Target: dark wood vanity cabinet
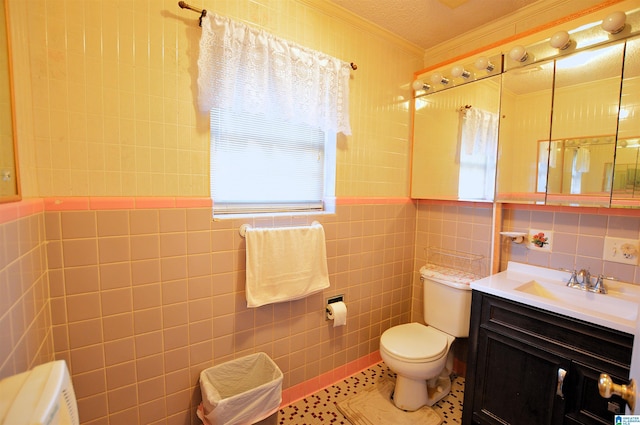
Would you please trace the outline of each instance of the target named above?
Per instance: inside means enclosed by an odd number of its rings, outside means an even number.
[[[628,383],[633,340],[632,335],[483,293],[473,290],[468,359],[462,421],[463,425],[480,424],[542,425],[553,424],[612,424],[616,412],[624,413],[625,402],[616,395],[607,400],[599,396],[597,384],[600,373],[608,373],[614,381]]]

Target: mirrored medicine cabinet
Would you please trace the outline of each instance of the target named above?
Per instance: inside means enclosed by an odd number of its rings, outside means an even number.
[[[446,199],[450,200],[493,201],[494,196],[496,149],[497,151],[501,74],[418,98],[415,101],[413,158],[412,171],[412,198]]]
[[[12,88],[11,81],[11,63],[9,45],[9,37],[6,0],[1,0],[0,11],[2,15],[0,18],[0,59],[0,202],[6,202],[17,201],[21,199],[16,152]]]
[[[412,198],[472,200],[549,205],[615,207],[640,207],[640,58],[640,37],[622,33],[618,39],[594,43],[592,47],[573,48],[540,61],[534,57],[522,64],[515,64],[505,56],[505,69],[499,75],[423,95],[417,92],[415,100],[412,181]],[[495,168],[495,193],[487,189],[473,194],[465,192],[461,169],[464,164],[464,131],[464,117],[457,111],[466,104],[498,116]],[[485,177],[491,175],[491,161],[480,159],[477,154],[472,167],[483,168]],[[479,173],[470,187],[480,187]]]
[[[626,46],[618,124],[617,135],[617,142],[615,146],[615,163],[613,167],[612,190],[611,207],[640,207],[640,36],[627,41]]]

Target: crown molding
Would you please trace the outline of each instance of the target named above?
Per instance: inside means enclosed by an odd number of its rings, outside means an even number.
[[[527,36],[579,18],[601,10],[621,3],[626,4],[638,3],[637,0],[628,1],[620,0],[540,0],[500,19],[489,23],[475,30],[470,31],[430,49],[425,50],[424,59],[425,70],[432,69],[476,53],[493,49],[507,42]]]

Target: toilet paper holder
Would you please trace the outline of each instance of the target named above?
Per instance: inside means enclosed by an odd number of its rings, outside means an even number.
[[[344,294],[339,294],[341,295],[338,295],[327,298],[326,302],[325,315],[325,321],[331,320],[327,316],[330,312],[328,306],[333,303],[340,302],[344,302]]]

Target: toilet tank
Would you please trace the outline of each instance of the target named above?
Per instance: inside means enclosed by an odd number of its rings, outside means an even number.
[[[468,337],[469,333],[471,306],[471,289],[468,283],[463,283],[459,281],[450,281],[446,280],[446,276],[442,277],[436,277],[425,275],[421,270],[421,278],[423,282],[424,312],[424,319],[426,324],[442,331],[454,337]]]

